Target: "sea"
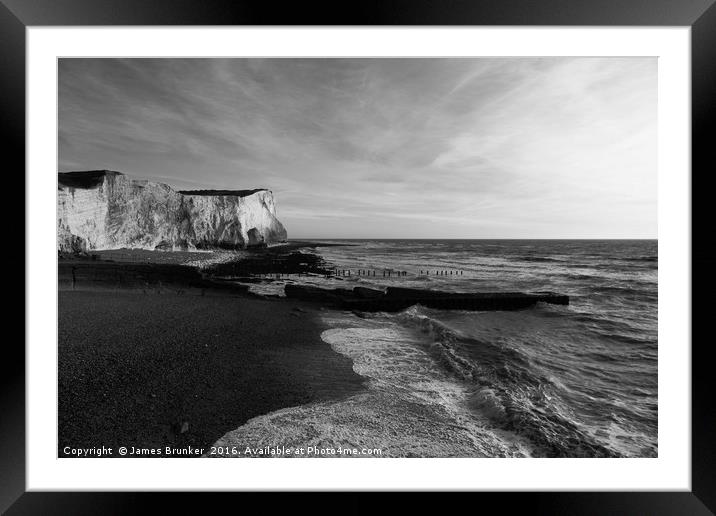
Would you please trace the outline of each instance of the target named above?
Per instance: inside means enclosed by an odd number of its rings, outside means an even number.
[[[525,310],[488,312],[432,309],[417,305],[398,313],[357,313],[323,310],[320,314],[327,328],[321,338],[337,352],[352,358],[354,370],[367,378],[366,391],[348,399],[290,408],[256,418],[233,433],[234,442],[253,438],[279,445],[303,442],[309,437],[316,444],[381,450],[384,456],[415,457],[656,457],[658,453],[657,331],[658,285],[658,244],[656,240],[327,240],[306,251],[319,254],[340,275],[286,280],[329,286],[400,286],[456,292],[528,292],[551,291],[569,295],[569,306],[542,304]]]

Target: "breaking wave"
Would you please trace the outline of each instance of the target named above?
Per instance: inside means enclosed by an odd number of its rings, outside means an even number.
[[[397,316],[401,322],[414,326],[430,337],[431,348],[439,363],[470,385],[470,404],[473,409],[486,415],[500,427],[528,438],[539,450],[540,455],[556,457],[617,457],[622,455],[601,444],[578,426],[555,403],[556,387],[550,379],[537,373],[525,355],[506,345],[472,338],[426,315],[421,307],[415,306]],[[461,354],[461,348],[470,347],[470,358]]]
[[[489,418],[473,412],[469,409],[470,389],[437,366],[429,352],[417,341],[412,331],[384,318],[362,319],[349,314],[333,313],[325,315],[325,319],[333,328],[323,332],[321,338],[335,351],[352,359],[354,371],[367,379],[366,390],[339,401],[313,403],[281,410],[255,418],[219,439],[215,446],[288,447],[379,448],[383,457],[526,457],[535,455],[534,446],[527,439],[494,425]]]

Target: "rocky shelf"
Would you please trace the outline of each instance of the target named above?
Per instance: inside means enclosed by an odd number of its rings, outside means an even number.
[[[315,269],[322,270],[322,261],[312,262],[309,257],[318,258],[313,255],[293,252],[284,256],[261,253],[251,260],[230,263],[208,268],[202,271],[193,266],[163,263],[130,263],[96,260],[88,258],[73,257],[58,260],[58,286],[60,290],[107,290],[140,289],[148,293],[174,292],[180,294],[209,295],[251,295],[246,281],[236,281],[236,272],[247,271],[252,275],[265,270],[275,272],[285,270],[293,272],[315,273]],[[517,310],[531,307],[540,302],[559,305],[569,305],[568,295],[551,292],[450,292],[396,287],[378,288],[357,287],[351,288],[327,288],[289,283],[284,286],[285,298],[314,302],[326,307],[365,312],[397,312],[417,304],[430,308],[443,309],[486,311]],[[282,260],[272,259],[281,256]]]
[[[552,292],[537,292],[533,293],[511,292],[479,293],[459,293],[392,287],[383,290],[358,287],[351,289],[325,289],[309,286],[289,284],[285,286],[285,297],[318,302],[345,309],[368,312],[382,311],[387,312],[396,312],[417,304],[430,308],[484,311],[517,310],[531,307],[540,302],[561,305],[569,305],[569,296]]]

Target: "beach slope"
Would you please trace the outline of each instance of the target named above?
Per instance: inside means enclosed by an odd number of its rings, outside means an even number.
[[[351,360],[334,352],[319,338],[323,327],[315,316],[314,310],[299,303],[226,295],[181,295],[167,291],[161,294],[130,290],[81,291],[61,290],[59,294],[58,405],[58,456],[66,456],[65,447],[112,447],[115,457],[119,446],[153,448],[172,446],[208,447],[228,431],[238,427],[253,417],[280,409],[319,400],[339,399],[361,389],[363,379],[352,371]]]

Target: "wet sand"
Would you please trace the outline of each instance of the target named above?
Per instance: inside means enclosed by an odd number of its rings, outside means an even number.
[[[254,299],[240,296],[180,295],[169,292],[160,294],[118,290],[96,291],[60,290],[59,295],[58,403],[59,407],[58,455],[63,458],[65,446],[78,448],[111,447],[115,457],[119,446],[152,448],[190,446],[207,448],[227,432],[236,428],[255,416],[313,401],[342,399],[363,389],[363,378],[353,372],[351,360],[334,352],[319,336],[325,327],[316,315],[316,308],[295,301]]]

